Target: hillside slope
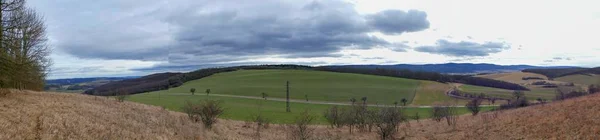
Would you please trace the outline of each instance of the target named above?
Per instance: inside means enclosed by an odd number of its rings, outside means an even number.
[[[455,129],[444,124],[445,122],[424,121],[420,127],[411,128],[409,134],[419,139],[427,138],[430,139],[525,139],[600,139],[600,119],[596,116],[600,116],[600,94],[596,94],[573,99],[546,104],[517,109],[496,112],[484,113],[477,116],[463,115],[458,120],[458,124]]]
[[[44,93],[25,91],[11,91],[14,92],[0,98],[0,139],[200,139],[203,127],[199,124],[191,123],[184,114],[168,111],[157,107],[127,102],[119,103],[114,100],[101,97],[96,97],[76,94]]]

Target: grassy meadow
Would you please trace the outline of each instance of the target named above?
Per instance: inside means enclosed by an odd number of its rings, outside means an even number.
[[[285,112],[285,102],[256,99],[251,99],[230,97],[208,96],[201,94],[194,95],[175,93],[152,92],[150,93],[138,94],[130,96],[127,100],[146,104],[165,107],[170,110],[177,111],[181,111],[181,108],[187,101],[194,102],[200,101],[208,99],[213,100],[219,100],[226,110],[225,114],[220,117],[226,119],[247,121],[251,119],[251,117],[259,114],[263,115],[274,123],[283,124],[288,123],[292,123],[294,120],[301,112],[306,111],[313,116],[315,116],[314,124],[325,124],[326,122],[323,116],[323,112],[333,105],[310,104],[304,103],[290,103],[292,112],[290,113]],[[406,115],[413,116],[418,112],[421,118],[429,118],[431,115],[431,108],[407,108],[404,110]],[[456,113],[465,114],[469,113],[467,109],[461,106]],[[490,107],[484,107],[483,110],[488,110],[493,109]]]
[[[511,98],[514,96],[513,93],[515,91],[511,90],[501,89],[495,88],[478,86],[470,85],[462,85],[458,88],[462,91],[464,91],[470,93],[482,93],[486,95],[494,97],[507,98]],[[556,88],[531,88],[530,87],[531,91],[523,91],[526,97],[530,100],[534,100],[538,98],[549,100],[553,99],[556,95],[555,92]]]
[[[307,98],[311,101],[342,102],[347,102],[352,98],[359,100],[363,97],[367,97],[371,104],[380,103],[378,104],[392,103],[400,100],[404,98],[408,100],[407,104],[411,103],[420,82],[419,80],[357,74],[338,73],[317,71],[301,70],[238,70],[240,71],[229,72],[216,74],[205,78],[184,83],[182,86],[159,92],[170,93],[190,93],[190,88],[196,88],[196,94],[205,94],[206,89],[210,89],[210,93],[232,95],[262,97],[262,93],[266,93],[268,97],[281,98],[286,98],[286,81],[290,81],[290,99],[304,100]]]

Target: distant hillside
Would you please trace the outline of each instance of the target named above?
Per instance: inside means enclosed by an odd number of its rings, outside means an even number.
[[[85,91],[85,94],[96,95],[116,95],[118,92],[137,93],[160,90],[161,89],[165,89],[169,87],[171,82],[169,79],[174,76],[180,75],[182,73],[156,73],[158,74],[153,74],[133,79],[129,79],[110,83],[99,86],[89,90]]]
[[[574,68],[570,66],[561,66],[545,67],[526,65],[506,65],[484,64],[486,63],[481,64],[465,63],[447,63],[445,64],[428,64],[418,65],[408,64],[386,65],[342,65],[347,66],[355,68],[366,68],[373,69],[377,68],[394,69],[399,69],[397,70],[406,69],[416,71],[423,71],[443,73],[456,74],[463,74],[486,73],[505,72],[509,72],[520,71],[526,69],[538,69],[561,68]]]
[[[44,87],[44,90],[49,91],[60,91],[79,92],[83,90],[91,89],[111,82],[124,80],[138,78],[138,76],[131,76],[127,77],[100,77],[84,78],[80,78],[60,79],[46,80],[46,83]]]
[[[82,78],[76,78],[58,79],[46,80],[46,84],[59,84],[63,85],[68,84],[77,84],[96,81],[102,80],[111,81],[118,81],[122,80],[129,79],[139,78],[139,76],[129,76],[127,77],[100,77]]]
[[[184,83],[193,80],[204,78],[218,73],[235,71],[240,70],[253,70],[276,69],[314,70],[332,72],[350,73],[383,76],[412,79],[434,81],[445,83],[448,82],[460,83],[491,87],[513,90],[529,90],[527,88],[517,84],[496,80],[484,78],[474,77],[467,75],[447,75],[434,72],[428,72],[405,70],[378,68],[374,69],[366,68],[354,68],[350,66],[326,66],[316,67],[297,65],[255,65],[253,66],[241,66],[217,68],[202,69],[186,73],[164,75],[156,78],[150,78],[152,75],[139,78],[114,82],[91,89],[84,92],[85,94],[106,96],[115,95],[119,92],[123,92],[129,94],[134,94],[162,90],[169,88],[181,86]]]
[[[598,68],[562,68],[542,69],[526,69],[522,71],[524,72],[528,72],[540,74],[544,75],[551,79],[560,77],[564,76],[580,74],[600,74],[600,67],[596,67]]]
[[[93,89],[86,90],[83,94],[97,95],[108,96],[117,94],[117,92],[124,92],[130,94],[142,93],[152,91],[156,91],[179,86],[186,82],[199,79],[210,76],[217,73],[234,71],[244,69],[310,69],[314,68],[309,66],[293,65],[254,65],[250,66],[237,66],[233,67],[211,68],[201,69],[194,71],[186,73],[164,73],[154,74],[138,78],[109,83],[110,84],[103,85]]]

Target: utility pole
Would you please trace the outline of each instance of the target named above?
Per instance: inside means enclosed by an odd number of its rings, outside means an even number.
[[[289,102],[290,101],[289,96],[289,84],[290,84],[288,80],[286,83],[286,112],[291,112]]]

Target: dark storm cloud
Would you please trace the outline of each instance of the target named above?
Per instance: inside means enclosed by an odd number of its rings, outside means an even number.
[[[50,42],[55,51],[65,52],[78,57],[83,58],[118,59],[143,60],[165,60],[168,53],[168,45],[170,36],[166,24],[159,21],[164,15],[159,11],[163,10],[167,0],[122,1],[118,0],[95,1],[87,0],[54,0],[50,1],[44,0],[32,0],[27,3],[45,16]]]
[[[407,32],[412,32],[421,31],[425,29],[429,28],[430,24],[427,19],[427,15],[425,12],[416,10],[403,11],[399,10],[385,10],[372,15],[367,16],[368,24],[377,30],[385,34],[391,35],[395,35],[400,34]]]
[[[511,47],[507,44],[499,42],[487,42],[482,44],[474,42],[463,41],[459,42],[451,42],[447,40],[441,39],[437,41],[436,45],[430,46],[423,46],[415,48],[416,51],[449,56],[458,57],[464,57],[483,56],[487,56],[494,53],[497,53],[510,48]]]
[[[397,51],[405,51],[406,46],[391,43],[375,36],[368,35],[369,32],[381,32],[385,34],[399,34],[424,30],[429,27],[425,12],[414,10],[405,11],[397,10],[388,10],[369,15],[362,15],[357,12],[352,4],[339,0],[316,1],[289,1],[267,0],[259,2],[251,2],[243,0],[226,0],[222,1],[200,0],[132,0],[80,1],[60,0],[50,1],[34,0],[30,4],[44,14],[48,20],[50,40],[57,51],[65,52],[80,58],[144,60],[167,60],[171,63],[209,64],[243,60],[268,56],[276,56],[289,58],[340,57],[336,53],[343,49],[368,49],[374,47],[385,47]]]

